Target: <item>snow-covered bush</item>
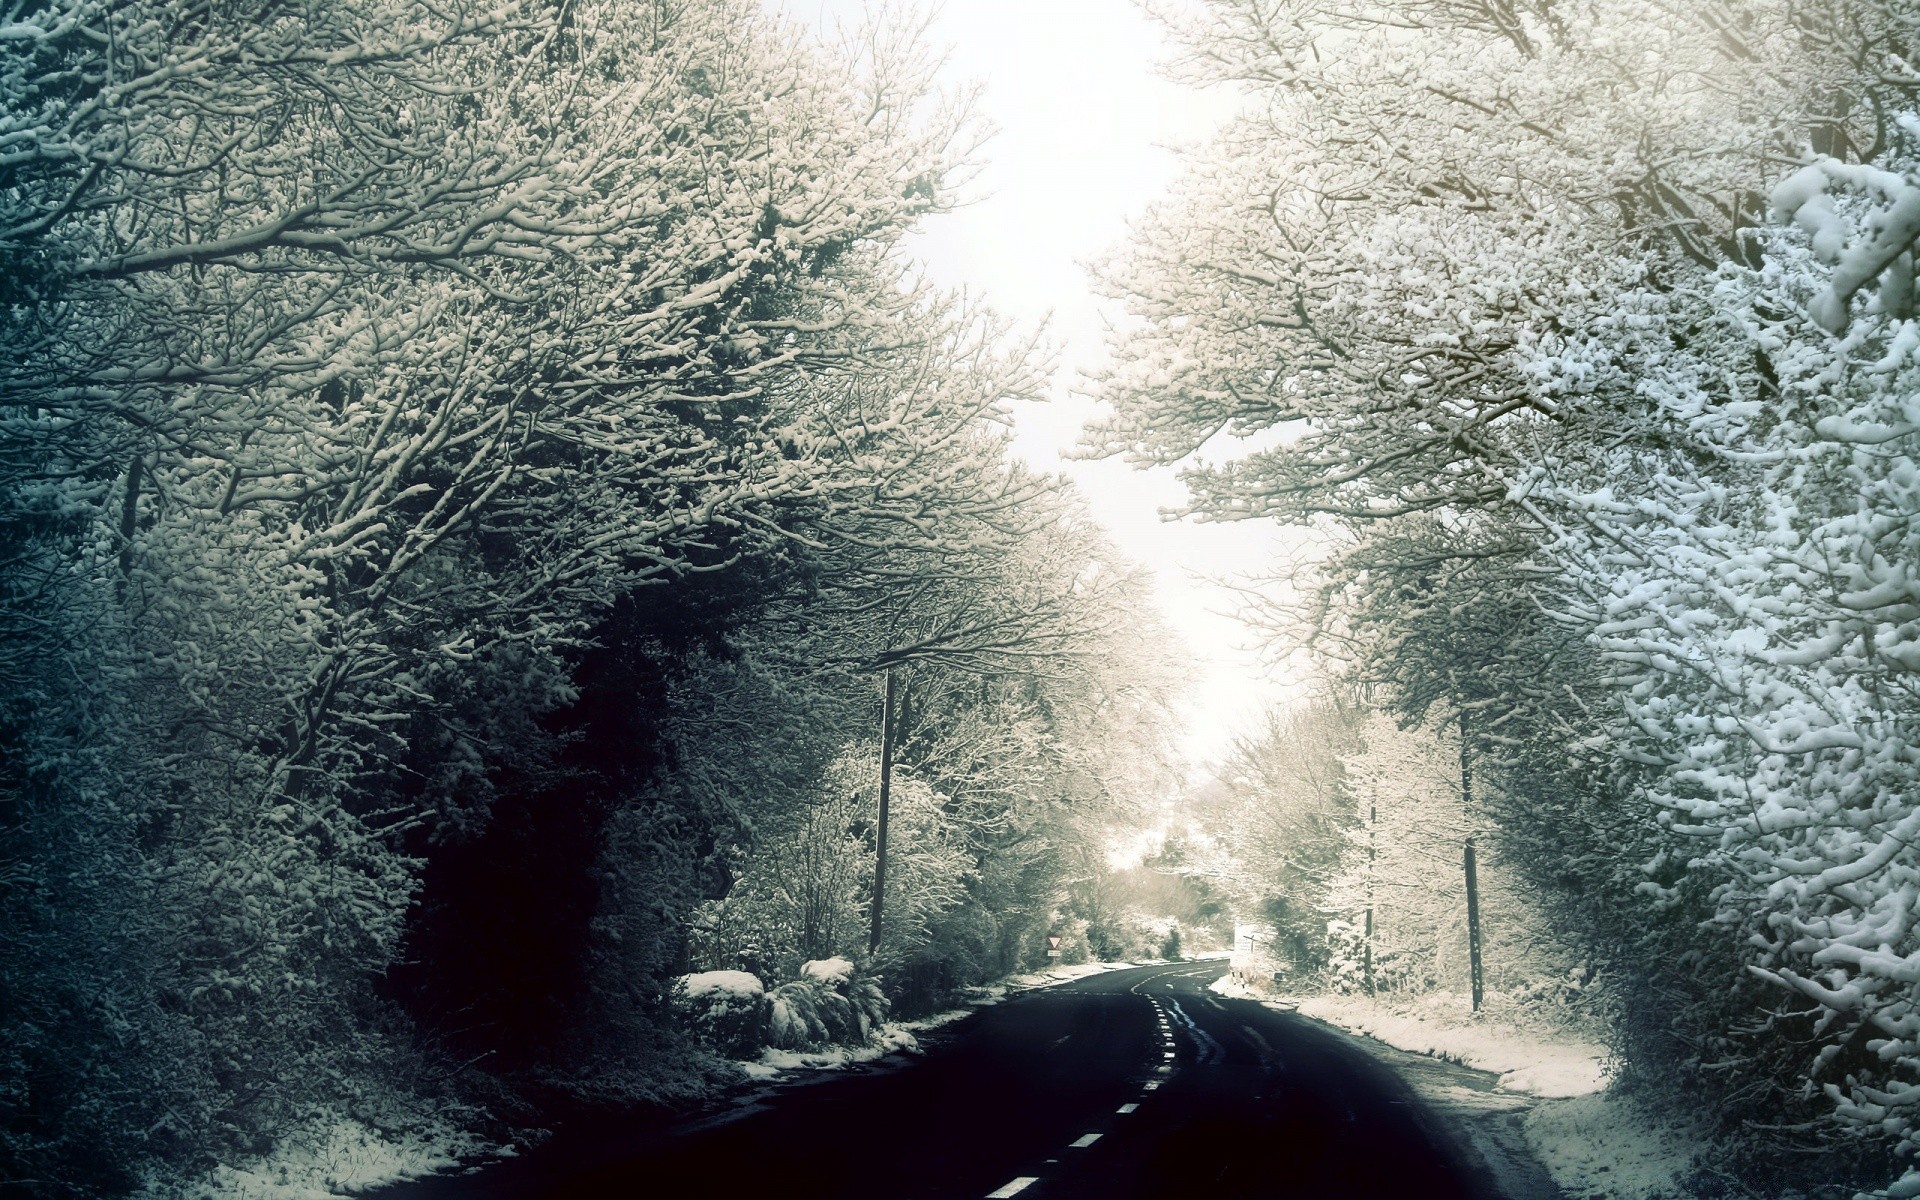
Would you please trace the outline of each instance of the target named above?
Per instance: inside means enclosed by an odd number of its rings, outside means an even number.
[[[765,987],[756,976],[742,971],[722,970],[688,974],[676,980],[669,995],[669,1006],[679,1024],[713,1052],[736,1059],[756,1056],[765,1041],[768,1024],[768,1001]]]
[[[1642,892],[1656,904],[1706,908],[1730,958],[1779,990],[1753,999],[1767,1013],[1715,1052],[1801,1099],[1828,1098],[1842,1134],[1920,1152],[1920,936],[1913,925],[1920,888],[1920,804],[1913,798],[1920,748],[1920,611],[1911,564],[1920,560],[1920,324],[1914,320],[1911,256],[1920,225],[1920,119],[1894,120],[1886,155],[1869,165],[1816,157],[1773,191],[1777,227],[1754,232],[1762,263],[1725,269],[1692,298],[1667,294],[1642,302],[1643,333],[1623,341],[1622,368],[1660,413],[1673,450],[1612,463],[1618,480],[1637,484],[1630,506],[1614,483],[1568,495],[1568,506],[1592,515],[1587,528],[1567,527],[1561,546],[1585,575],[1597,640],[1620,670],[1626,711],[1612,731],[1618,753],[1654,768],[1643,790],[1673,847],[1647,863]],[[1694,323],[1691,344],[1681,353],[1652,339],[1682,319]],[[1920,1195],[1920,1171],[1901,1186]]]
[[[793,1050],[816,1048],[827,1044],[858,1045],[868,1042],[877,1028],[885,1021],[889,1005],[876,979],[857,970],[852,961],[840,957],[803,963],[798,979],[779,985],[770,995],[768,1042],[777,1048]]]

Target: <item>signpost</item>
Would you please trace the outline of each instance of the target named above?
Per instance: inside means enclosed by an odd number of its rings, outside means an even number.
[[[1047,938],[1049,947],[1046,953],[1048,957],[1057,957],[1061,956],[1060,946],[1063,939],[1058,936],[1050,936]]]

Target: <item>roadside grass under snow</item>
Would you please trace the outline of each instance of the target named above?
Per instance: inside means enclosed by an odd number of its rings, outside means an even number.
[[[876,1060],[896,1052],[917,1050],[918,1044],[913,1028],[908,1025],[889,1023],[876,1032],[868,1044],[857,1046],[832,1046],[812,1051],[792,1051],[769,1047],[757,1059],[736,1061],[736,1065],[752,1080],[765,1081],[781,1078],[791,1072],[833,1070]],[[957,1011],[950,1020],[966,1015],[965,1011]]]
[[[1277,996],[1228,976],[1211,985],[1218,994],[1268,1003],[1409,1052],[1427,1055],[1495,1074],[1499,1090],[1535,1098],[1521,1125],[1529,1147],[1567,1195],[1585,1200],[1678,1200],[1688,1195],[1682,1181],[1694,1170],[1693,1134],[1607,1086],[1606,1048],[1553,1020],[1521,1008],[1474,1014],[1466,996],[1436,993],[1389,1002],[1363,996]]]
[[[476,1155],[511,1156],[512,1148],[496,1146],[443,1120],[430,1121],[405,1134],[385,1134],[349,1117],[316,1118],[303,1132],[284,1139],[271,1153],[218,1167],[184,1184],[150,1184],[141,1193],[142,1200],[326,1200],[445,1171]]]
[[[1693,1169],[1692,1139],[1680,1128],[1660,1121],[1630,1099],[1610,1090],[1541,1104],[1526,1115],[1522,1125],[1530,1147],[1569,1196],[1610,1200],[1652,1200],[1690,1195],[1680,1183]]]

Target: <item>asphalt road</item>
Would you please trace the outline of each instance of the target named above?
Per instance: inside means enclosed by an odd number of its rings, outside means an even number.
[[[410,1200],[557,1200],[564,1197],[865,1198],[920,1200],[1021,1196],[1022,1200],[1299,1197],[1412,1200],[1510,1200],[1457,1130],[1424,1104],[1402,1076],[1350,1040],[1297,1016],[1205,991],[1226,964],[1210,962],[1122,970],[1021,994],[950,1027],[922,1057],[776,1091],[737,1112],[685,1126],[568,1145],[567,1139],[477,1175],[402,1188]]]

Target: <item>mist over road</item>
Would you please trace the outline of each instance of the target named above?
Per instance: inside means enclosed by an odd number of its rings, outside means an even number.
[[[396,1200],[532,1200],[575,1196],[886,1197],[890,1200],[1225,1197],[1417,1197],[1421,1200],[1501,1200],[1503,1192],[1405,1080],[1350,1040],[1298,1016],[1206,992],[1224,962],[1130,968],[1020,995],[943,1030],[923,1057],[785,1088],[725,1116],[631,1137],[564,1137],[526,1157],[466,1178],[437,1180],[390,1192]]]

